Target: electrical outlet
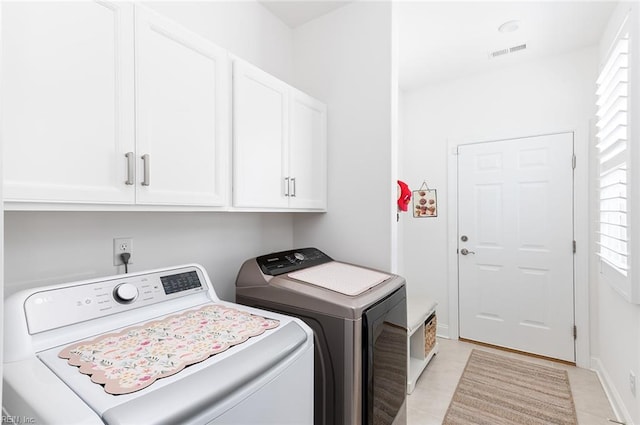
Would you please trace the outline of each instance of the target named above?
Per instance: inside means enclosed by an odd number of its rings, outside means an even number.
[[[120,256],[123,253],[128,253],[132,255],[129,260],[129,264],[133,264],[133,257],[132,253],[133,247],[133,239],[129,237],[127,238],[113,238],[113,265],[116,266],[124,264]]]
[[[629,374],[629,380],[630,390],[633,396],[635,397],[636,393],[636,377],[633,371],[630,371]]]

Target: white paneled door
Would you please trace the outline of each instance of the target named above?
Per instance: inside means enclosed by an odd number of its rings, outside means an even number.
[[[573,200],[573,132],[492,142],[463,145],[458,147],[458,248],[460,337],[573,362],[575,358],[573,328],[574,322]]]

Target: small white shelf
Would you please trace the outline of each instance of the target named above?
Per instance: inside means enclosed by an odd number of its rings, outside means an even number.
[[[417,296],[413,296],[407,301],[408,319],[408,337],[407,344],[408,360],[407,393],[411,395],[418,379],[435,354],[437,354],[439,347],[437,341],[429,352],[425,352],[425,329],[428,319],[435,315],[437,303],[434,302],[424,297]]]

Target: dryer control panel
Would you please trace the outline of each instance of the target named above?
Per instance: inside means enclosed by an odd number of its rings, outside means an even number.
[[[279,252],[257,257],[256,260],[263,274],[268,275],[275,276],[299,270],[333,261],[333,259],[316,248],[303,248],[301,249]]]

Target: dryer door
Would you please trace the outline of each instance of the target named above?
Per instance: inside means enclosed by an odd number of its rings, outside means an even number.
[[[407,324],[406,291],[404,286],[388,297],[366,310],[363,317],[363,419],[363,425],[390,425],[405,407],[407,372]]]

